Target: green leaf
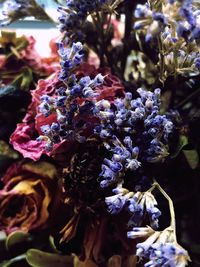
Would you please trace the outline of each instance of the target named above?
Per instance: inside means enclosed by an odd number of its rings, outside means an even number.
[[[11,52],[8,56],[8,57],[12,55],[15,55],[19,60],[21,56],[20,55],[16,48],[13,46],[10,47],[11,51]]]
[[[26,256],[27,254],[26,259],[29,265],[33,267],[50,267],[54,266],[59,267],[73,267],[73,256],[61,256],[63,255],[49,253],[34,249],[31,249],[27,251]]]
[[[9,159],[17,159],[19,156],[17,152],[10,148],[10,147],[4,140],[0,140],[0,160],[8,158]]]
[[[29,68],[25,68],[23,73],[23,77],[21,85],[21,90],[29,90],[31,82],[32,82],[33,78],[32,74],[32,70]]]
[[[27,46],[28,48],[29,43],[28,39],[26,38],[28,37],[22,36],[18,37],[16,39],[16,49],[19,51],[25,49]]]
[[[31,82],[33,81],[32,70],[30,68],[26,67],[22,70],[21,74],[16,77],[12,83],[12,85],[14,85],[16,87],[20,88],[21,90],[28,91],[30,87]]]
[[[184,135],[180,135],[179,138],[179,142],[176,150],[174,154],[172,155],[171,156],[172,159],[177,157],[178,155],[188,143],[188,137]]]
[[[193,149],[191,150],[183,150],[183,153],[188,163],[191,168],[192,169],[196,169],[198,167],[199,163],[199,156],[197,150]]]
[[[54,237],[53,236],[49,236],[49,240],[50,246],[52,250],[54,253],[58,253],[59,255],[60,252],[56,247],[54,240]]]
[[[0,267],[8,267],[12,265],[13,267],[15,262],[16,263],[25,259],[27,257],[25,256],[27,255],[23,254],[21,255],[20,255],[16,257],[9,260],[4,261],[0,263]],[[19,263],[18,266],[20,266]]]
[[[30,235],[30,234],[20,231],[17,231],[12,233],[7,237],[6,242],[5,244],[8,251],[11,247],[12,247],[20,243],[25,242],[33,240],[32,239]]]

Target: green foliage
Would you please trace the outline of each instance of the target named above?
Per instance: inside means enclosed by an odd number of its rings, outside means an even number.
[[[33,80],[32,71],[30,68],[26,67],[25,67],[21,70],[21,74],[17,76],[11,84],[21,89],[22,90],[28,91]]]
[[[185,135],[181,135],[180,134],[179,139],[178,145],[174,154],[172,155],[171,156],[172,160],[174,157],[175,159],[187,144],[188,146],[188,137]]]
[[[187,162],[191,168],[192,169],[196,169],[198,167],[199,163],[199,156],[197,150],[193,149],[189,150],[183,150],[183,153],[187,161]]]
[[[29,250],[28,250],[26,255],[27,255],[26,259],[30,266],[35,267],[48,267],[52,266],[61,267],[73,267],[73,257],[71,256],[63,256],[61,255],[44,252],[36,249],[31,249]]]
[[[31,235],[27,233],[21,231],[17,231],[12,233],[7,237],[5,244],[7,250],[8,250],[17,245],[20,243],[30,241],[32,240]]]

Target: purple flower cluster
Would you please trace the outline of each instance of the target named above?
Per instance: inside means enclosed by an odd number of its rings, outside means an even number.
[[[85,142],[85,137],[81,135],[83,133],[86,126],[89,122],[87,122],[88,116],[92,116],[95,108],[94,103],[87,98],[98,96],[94,89],[102,84],[105,78],[100,74],[97,74],[92,80],[88,75],[79,79],[76,76],[73,72],[80,64],[82,60],[82,43],[73,43],[71,50],[61,45],[59,52],[61,56],[61,70],[59,78],[63,82],[63,86],[57,89],[55,96],[42,95],[41,99],[41,103],[39,107],[40,112],[46,117],[54,113],[57,119],[52,125],[45,125],[40,128],[44,135],[38,138],[39,141],[43,140],[47,141],[46,148],[48,151],[52,149],[54,144],[59,143],[63,140],[69,139],[76,140],[80,142]],[[78,103],[77,98],[84,100],[84,101]]]
[[[160,89],[156,89],[152,93],[141,88],[136,91],[139,93],[140,97],[132,99],[132,93],[126,93],[125,98],[123,99],[116,99],[112,105],[105,105],[105,102],[101,102],[96,105],[99,110],[97,114],[101,122],[96,128],[95,131],[103,140],[106,147],[110,154],[110,159],[106,158],[105,157],[100,176],[102,178],[101,187],[105,187],[122,181],[126,171],[134,171],[141,167],[142,163],[147,162],[151,163],[163,161],[168,154],[168,138],[173,129],[173,123],[167,115],[161,115],[159,110],[160,104]]]
[[[156,228],[154,229],[158,228],[158,219],[161,214],[160,210],[157,207],[157,202],[151,192],[147,191],[148,192],[129,192],[126,188],[122,188],[122,187],[123,186],[119,185],[112,191],[117,195],[109,196],[111,197],[106,197],[105,201],[108,206],[108,211],[112,214],[117,214],[123,210],[123,209],[128,211],[131,215],[131,217],[128,224],[130,226],[140,226],[143,222],[147,214],[148,216],[151,227]]]
[[[84,56],[82,43],[78,42],[77,43],[73,43],[71,48],[66,48],[62,42],[58,44],[59,49],[58,52],[61,59],[61,71],[59,77],[60,80],[64,81],[68,79],[70,75],[71,72],[80,65],[83,59],[83,55]]]
[[[187,40],[191,40],[189,41],[195,40],[199,45],[200,41],[200,26],[198,22],[198,21],[200,18],[200,12],[199,8],[196,7],[192,0],[184,0],[182,4],[179,11],[180,16],[184,18],[186,22],[179,22],[177,25],[177,34]]]
[[[58,10],[61,14],[58,19],[59,21],[59,29],[61,32],[65,32],[65,36],[70,37],[70,40],[78,39],[81,40],[83,39],[83,34],[82,30],[81,30],[88,15],[94,12],[94,11],[98,11],[107,1],[108,0],[100,0],[96,1],[88,0],[89,1],[81,0],[68,0],[70,1],[66,1],[66,5],[64,7],[62,6],[59,7]]]
[[[146,30],[145,40],[150,41],[153,37],[157,37],[161,32],[164,32],[166,26],[171,25],[172,30],[175,27],[176,32],[178,37],[183,37],[187,41],[191,42],[191,41],[195,40],[198,45],[200,42],[200,27],[199,22],[200,16],[200,12],[199,8],[197,4],[191,0],[187,0],[179,1],[169,0],[171,1],[163,1],[162,6],[163,4],[164,8],[158,11],[154,5],[149,5],[148,3],[144,5],[138,4],[135,10],[134,15],[137,20],[134,25],[135,30]]]
[[[163,13],[155,11],[152,11],[149,4],[148,3],[144,4],[145,5],[139,4],[137,5],[134,14],[135,18],[139,20],[135,22],[134,27],[137,31],[138,30],[145,28],[146,29],[146,33],[145,38],[146,42],[150,41],[151,39],[161,33],[167,25],[168,21],[166,16]]]
[[[147,238],[143,243],[138,243],[136,247],[137,249],[136,253],[138,257],[143,257],[149,261],[143,266],[147,267],[151,267],[155,266],[159,267],[166,266],[173,267],[177,266],[181,267],[187,265],[187,261],[191,261],[187,252],[187,251],[183,249],[180,245],[178,245],[174,237],[174,231],[170,226],[163,231],[159,232],[154,230],[149,227],[140,227],[142,228],[135,227],[132,231],[128,232],[128,237],[133,239],[141,237],[145,237]]]
[[[152,193],[147,191],[147,192],[142,193],[140,192],[136,192],[134,196],[130,199],[129,200],[129,204],[128,209],[132,215],[131,219],[130,217],[129,225],[132,225],[137,226],[141,225],[143,221],[146,214],[148,215],[149,220],[151,227],[155,229],[158,228],[158,218],[160,217],[161,213],[159,209],[157,208],[157,204],[158,204]]]

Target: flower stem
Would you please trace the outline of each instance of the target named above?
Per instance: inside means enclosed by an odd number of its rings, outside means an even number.
[[[153,186],[155,186],[162,194],[168,201],[169,205],[170,215],[171,219],[170,226],[173,230],[174,234],[174,241],[177,242],[176,233],[176,225],[175,212],[173,202],[171,198],[170,197],[160,185],[156,182],[154,182]]]
[[[159,66],[160,64],[160,75],[159,79],[162,83],[163,85],[164,83],[164,79],[165,81],[164,74],[164,58],[163,47],[162,43],[161,38],[158,38],[158,44],[160,59]]]

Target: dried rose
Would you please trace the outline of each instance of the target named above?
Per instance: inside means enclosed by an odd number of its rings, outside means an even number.
[[[4,230],[8,233],[18,230],[26,232],[47,227],[49,219],[49,211],[54,194],[55,196],[56,182],[56,168],[52,164],[45,162],[29,163],[15,163],[8,169],[2,180],[4,186],[2,190],[0,190],[0,230]]]
[[[27,36],[23,35],[18,37],[14,31],[9,31],[1,31],[0,40],[1,53],[0,58],[0,68],[2,72],[2,76],[1,78],[4,84],[9,84],[15,80],[18,76],[23,74],[23,73],[28,67],[28,70],[37,74],[38,78],[41,77],[48,76],[56,71],[60,69],[59,58],[57,54],[56,55],[55,42],[52,40],[50,43],[51,53],[49,57],[43,58],[37,52],[35,47],[36,41],[32,36]],[[30,76],[29,80],[35,78]]]
[[[56,113],[49,115],[51,116],[46,117],[40,112],[39,108],[40,102],[41,104],[40,98],[42,95],[55,96],[57,90],[62,84],[58,79],[58,74],[56,73],[45,80],[40,80],[36,89],[32,93],[32,102],[29,107],[26,115],[22,123],[18,124],[16,130],[12,135],[10,141],[13,145],[15,149],[21,153],[25,157],[30,158],[34,160],[38,160],[42,154],[47,154],[50,156],[54,156],[58,161],[58,157],[62,158],[63,153],[61,152],[64,151],[65,157],[72,148],[77,144],[68,141],[64,141],[58,144],[54,145],[53,149],[50,153],[45,150],[45,142],[39,142],[35,139],[42,134],[41,130],[41,126],[45,125],[49,125],[56,121]],[[104,84],[97,89],[99,95],[97,100],[106,99],[112,102],[116,96],[123,96],[124,92],[124,89],[119,79],[110,73],[109,69],[104,69],[96,70],[94,66],[91,66],[87,64],[83,64],[83,65],[76,73],[77,77],[82,77],[86,75],[93,77],[100,71],[103,75],[106,75]]]

